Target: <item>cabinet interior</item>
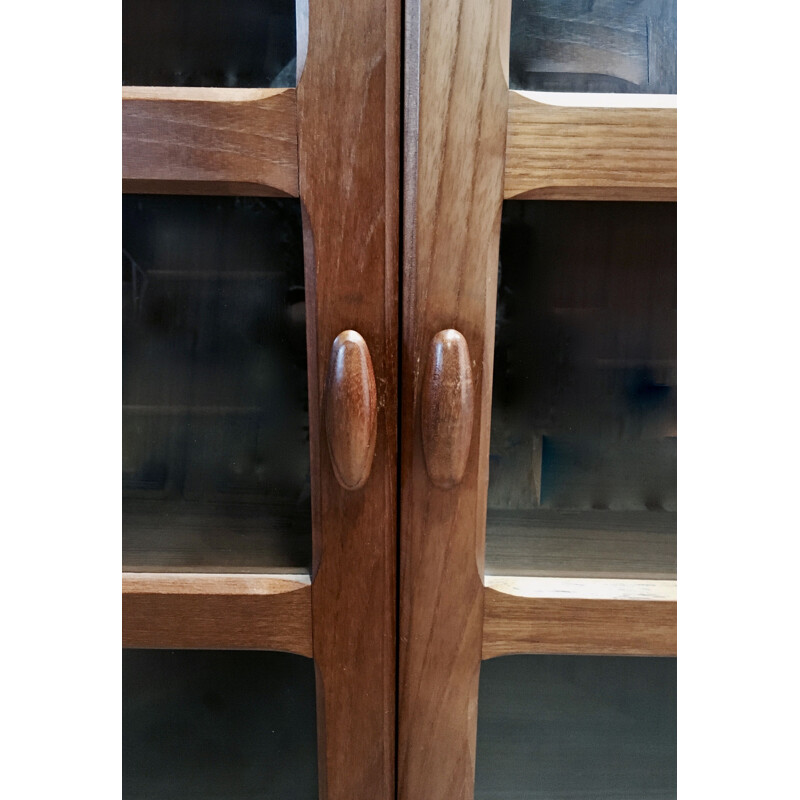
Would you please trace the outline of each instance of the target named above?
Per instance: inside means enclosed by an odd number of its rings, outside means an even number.
[[[296,25],[294,0],[125,0],[122,5],[122,86],[172,86],[250,88],[286,87],[295,86]]]
[[[677,90],[676,62],[677,16],[677,0],[513,0],[511,18],[510,64],[510,88],[518,90],[569,92],[590,92],[675,94]]]
[[[310,564],[310,494],[305,310],[301,227],[298,201],[281,199],[127,195],[123,196],[123,565],[129,569],[180,569],[271,571],[301,570]]]
[[[493,385],[486,554],[487,574],[670,578],[675,574],[676,516],[676,206],[670,203],[622,203],[518,201],[505,203],[501,233]]]
[[[475,800],[573,800],[591,797],[606,800],[658,800],[676,797],[676,660],[669,658],[646,658],[519,655],[491,659],[481,664]]]
[[[314,668],[311,659],[279,652],[135,650],[123,649],[123,796],[131,800],[175,800],[185,798],[208,800],[240,800],[271,797],[316,800],[318,795]]]

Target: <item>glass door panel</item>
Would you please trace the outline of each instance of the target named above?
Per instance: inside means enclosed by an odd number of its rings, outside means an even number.
[[[183,86],[261,88],[295,86],[295,0],[123,0],[123,85],[144,86]]]
[[[128,800],[238,800],[276,797],[315,800],[318,796],[314,666],[312,660],[282,652],[123,650],[123,799]]]
[[[505,203],[501,235],[491,433],[486,558],[487,574],[674,578],[676,524],[676,206],[669,203],[598,203],[520,201]]]
[[[511,22],[510,83],[511,89],[565,92],[603,92],[675,94],[677,90],[676,69],[676,0],[513,0]]]
[[[298,201],[281,199],[124,195],[123,204],[123,565],[130,570],[186,569],[250,571],[301,571],[310,564],[311,529],[305,315],[301,223]]]
[[[676,660],[664,658],[581,657],[523,655],[490,659],[481,665],[475,800],[574,800],[580,798],[611,800],[665,800],[676,797]]]

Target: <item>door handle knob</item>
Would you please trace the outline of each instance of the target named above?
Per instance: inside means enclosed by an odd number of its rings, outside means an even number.
[[[325,421],[329,451],[335,475],[338,481],[345,489],[354,490],[361,488],[366,482],[370,473],[375,450],[377,427],[377,406],[376,385],[370,353],[364,338],[355,330],[345,330],[336,337],[332,346],[325,387]]]
[[[460,484],[465,472],[471,443],[474,407],[474,388],[469,350],[464,335],[453,329],[439,331],[432,337],[428,360],[422,383],[421,425],[423,450],[427,472],[430,479],[437,487],[447,489]]]

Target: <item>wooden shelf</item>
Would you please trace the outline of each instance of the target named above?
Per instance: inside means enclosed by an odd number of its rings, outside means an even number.
[[[198,503],[152,499],[125,498],[123,502],[123,568],[128,571],[145,572],[183,572],[291,574],[307,573],[311,560],[311,515],[286,504],[269,505],[258,503]]]
[[[676,514],[664,512],[557,511],[541,510],[521,512],[489,511],[487,527],[483,640],[482,658],[518,653],[637,655],[674,655],[676,651],[677,597],[676,566]]]
[[[487,520],[486,553],[486,574],[496,576],[557,576],[570,577],[674,579],[676,575],[676,513],[656,511],[560,511],[545,509],[530,511],[499,511],[490,509]]]

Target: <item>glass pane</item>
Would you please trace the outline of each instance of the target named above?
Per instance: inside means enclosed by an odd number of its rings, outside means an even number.
[[[491,431],[486,570],[488,574],[672,577],[675,571],[676,492],[676,205],[668,203],[601,203],[518,201],[505,203],[501,233]]]
[[[314,662],[297,655],[269,652],[123,650],[123,797],[127,800],[238,800],[276,797],[314,800],[318,798]]]
[[[676,796],[676,659],[649,658],[537,656],[524,655],[491,659],[481,664],[475,800],[573,800],[580,798],[611,800],[665,800]]]
[[[677,90],[676,69],[676,0],[512,0],[510,80],[511,89],[571,92],[599,92],[676,94]]]
[[[294,0],[123,0],[123,85],[246,87],[257,88],[294,86],[296,45]]]
[[[306,567],[310,562],[310,493],[305,320],[301,222],[298,200],[218,197],[123,196],[123,565],[132,569],[234,568],[258,570]]]

